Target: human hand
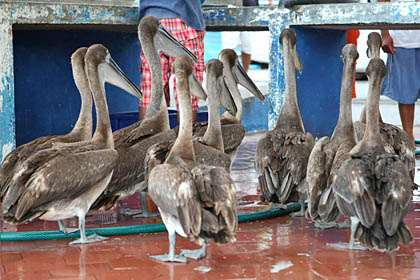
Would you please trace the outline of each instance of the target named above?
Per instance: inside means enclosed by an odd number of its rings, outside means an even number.
[[[395,51],[394,43],[392,38],[390,35],[388,30],[383,30],[381,31],[382,39],[382,48],[384,52],[389,53],[393,55]]]

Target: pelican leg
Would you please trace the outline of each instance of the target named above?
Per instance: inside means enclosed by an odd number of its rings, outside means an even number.
[[[304,217],[305,215],[305,200],[303,196],[303,194],[301,194],[300,199],[300,201],[301,207],[299,211],[291,213],[290,216],[293,217]]]
[[[368,249],[357,244],[355,244],[354,236],[359,222],[357,219],[353,218],[351,218],[351,231],[350,242],[348,243],[339,242],[337,243],[327,243],[327,246],[329,246],[342,249],[359,250],[368,250]]]
[[[161,255],[150,256],[150,258],[160,261],[167,262],[177,262],[186,263],[189,261],[184,257],[179,255],[175,255],[175,233],[173,230],[169,230],[168,228],[169,243],[170,247],[169,254],[165,254]]]
[[[206,243],[204,243],[201,248],[194,250],[189,250],[185,249],[181,250],[180,256],[184,256],[188,258],[192,258],[193,259],[198,260],[205,257],[206,255]]]
[[[142,211],[141,211],[132,217],[137,218],[144,218],[155,217],[160,215],[159,212],[155,213],[150,213],[147,208],[147,205],[146,192],[141,192],[141,197]]]
[[[109,239],[109,238],[101,236],[97,234],[96,233],[89,236],[86,236],[85,227],[85,217],[86,216],[83,215],[79,216],[79,224],[80,234],[80,238],[73,241],[68,244],[71,245],[77,244],[90,243],[103,241]]]
[[[58,222],[59,226],[59,230],[63,232],[63,233],[67,235],[68,234],[70,234],[77,231],[79,229],[75,228],[66,228],[62,220],[59,220]]]
[[[136,215],[142,213],[142,211],[138,209],[133,209],[125,208],[123,205],[123,203],[120,199],[119,203],[120,209],[120,214],[124,216],[131,216]]]

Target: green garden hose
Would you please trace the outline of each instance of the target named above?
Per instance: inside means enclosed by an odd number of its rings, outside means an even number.
[[[121,226],[116,227],[94,228],[86,229],[86,234],[89,235],[96,233],[102,236],[127,235],[130,234],[139,234],[154,233],[166,231],[164,224],[147,224],[145,225]],[[0,233],[0,241],[22,241],[45,240],[67,239],[79,237],[79,231],[65,235],[62,231],[33,231],[31,232],[12,232]],[[292,212],[300,210],[300,203],[296,203],[287,206],[287,209],[279,208],[272,208],[268,210],[238,215],[238,223],[248,222],[265,219],[286,215]]]

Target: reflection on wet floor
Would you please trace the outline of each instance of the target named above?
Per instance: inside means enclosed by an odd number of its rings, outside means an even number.
[[[412,209],[404,220],[410,228],[414,237],[414,242],[392,254],[384,254],[373,251],[351,251],[335,249],[325,246],[326,242],[348,241],[350,230],[336,229],[321,230],[314,228],[313,223],[303,218],[286,216],[254,222],[240,224],[237,235],[237,243],[221,245],[210,243],[207,258],[197,261],[192,260],[187,264],[162,263],[149,259],[148,255],[162,254],[168,251],[167,233],[115,236],[104,242],[72,246],[66,245],[70,240],[8,242],[0,242],[0,279],[176,279],[366,279],[419,279],[420,271],[420,228],[415,227],[420,219],[420,204],[414,202]],[[232,175],[235,181],[240,199],[250,202],[241,205],[240,213],[268,208],[268,204],[258,205],[254,202],[258,201],[257,182],[254,166],[255,145],[262,133],[247,135],[239,150],[238,157],[233,166]],[[87,219],[88,227],[131,225],[161,222],[160,218],[136,219],[120,215],[118,206],[113,211],[92,213]],[[57,222],[36,221],[27,225],[15,227],[3,224],[3,231],[58,230]],[[190,249],[199,247],[183,238],[177,238],[176,253],[181,247]],[[131,208],[139,208],[140,196],[138,195],[125,201],[124,206]],[[77,219],[72,219],[66,222],[69,227],[77,227]]]

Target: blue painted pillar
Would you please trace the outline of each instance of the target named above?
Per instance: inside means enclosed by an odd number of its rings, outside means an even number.
[[[303,65],[303,69],[302,73],[297,73],[297,93],[299,106],[306,131],[310,132],[316,137],[331,136],[338,119],[340,89],[343,64],[340,55],[342,49],[346,42],[346,32],[342,31],[297,27],[292,27],[296,31],[297,41],[297,49]],[[270,22],[271,45],[270,50],[270,82],[269,86],[270,94],[269,100],[270,104],[269,115],[269,129],[273,129],[283,104],[285,91],[285,86],[282,49],[279,39],[281,31],[288,27],[288,22],[286,17],[284,20]]]
[[[284,69],[284,62],[281,45],[279,41],[281,31],[288,27],[288,20],[286,16],[281,20],[276,20],[270,21],[269,26],[271,41],[270,47],[269,62],[270,79],[269,86],[269,92],[270,94],[268,99],[269,105],[268,127],[270,130],[274,128],[276,123],[284,101],[285,88]]]
[[[330,30],[298,27],[294,27],[297,38],[297,50],[302,61],[303,67],[302,74],[297,75],[297,85],[298,101],[305,129],[316,137],[331,136],[338,120],[342,71],[343,63],[341,57],[341,53],[342,49],[346,43],[346,31],[338,30]]]
[[[0,21],[0,159],[2,160],[15,146],[15,128],[14,105],[14,86],[13,63],[13,41],[12,24],[3,17]]]

